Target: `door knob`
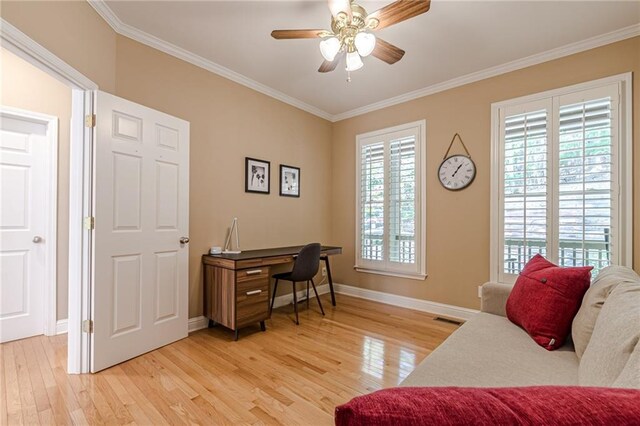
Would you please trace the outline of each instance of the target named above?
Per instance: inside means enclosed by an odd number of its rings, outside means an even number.
[[[186,244],[189,243],[190,240],[189,237],[181,237],[179,241],[181,245],[182,244]]]
[[[41,243],[43,241],[42,237],[38,236],[34,236],[32,241],[34,242],[32,243]]]

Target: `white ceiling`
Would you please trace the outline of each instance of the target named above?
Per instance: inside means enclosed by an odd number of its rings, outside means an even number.
[[[272,29],[328,28],[331,16],[324,1],[106,1],[108,6],[120,21],[321,110],[333,116],[410,92],[438,84],[473,73],[637,24],[640,20],[640,1],[458,1],[432,0],[431,10],[425,14],[377,32],[378,36],[406,51],[404,58],[394,65],[388,65],[372,57],[366,58],[364,68],[352,74],[352,82],[346,83],[346,73],[342,67],[329,74],[318,73],[317,69],[322,61],[317,40],[274,40],[269,36]],[[360,1],[361,5],[371,12],[392,1]]]

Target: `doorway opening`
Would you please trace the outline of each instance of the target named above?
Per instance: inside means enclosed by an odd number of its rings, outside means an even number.
[[[2,97],[0,103],[0,257],[2,272],[0,314],[0,343],[41,334],[50,335],[66,332],[67,327],[68,217],[68,163],[70,139],[71,89],[5,49],[0,49]]]
[[[42,326],[42,334],[52,335],[67,332],[67,373],[89,372],[89,338],[82,330],[82,322],[89,319],[91,263],[91,231],[83,227],[83,217],[91,216],[92,158],[92,129],[85,127],[85,117],[92,114],[93,90],[98,89],[97,85],[7,22],[1,19],[0,31],[3,89],[0,104],[13,103],[1,113],[3,125],[18,114],[35,117],[35,127],[30,134],[36,139],[39,131],[45,135],[56,133],[58,137],[57,158],[44,160],[50,171],[55,168],[57,180],[49,177],[45,180],[46,187],[55,186],[55,190],[47,187],[44,191],[51,202],[49,207],[44,207],[50,214],[55,207],[56,218],[44,236],[28,231],[30,244],[41,250],[45,245],[53,255],[42,257],[48,265],[45,270],[51,278],[46,279],[49,303],[44,311],[47,318]],[[28,181],[31,175],[15,164],[8,177],[19,182],[20,170]],[[33,86],[37,82],[47,82],[47,88],[57,87],[58,98]],[[7,197],[14,199],[17,188],[2,189],[3,203]],[[37,291],[36,287],[20,294],[23,300],[28,300]],[[20,68],[10,85],[4,81],[14,71],[8,66]],[[25,267],[23,280],[28,280],[34,269]],[[19,277],[17,263],[7,262],[12,266],[13,274]],[[9,202],[12,214],[17,217],[16,203]],[[2,306],[10,310],[19,304],[13,298],[14,306]],[[30,262],[38,253],[34,250],[34,255],[26,254]],[[13,91],[13,100],[7,95]],[[38,120],[42,127],[38,130]]]

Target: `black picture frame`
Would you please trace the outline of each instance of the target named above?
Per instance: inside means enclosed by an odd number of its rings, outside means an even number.
[[[249,193],[270,194],[270,162],[268,161],[249,157],[245,157],[245,192]]]
[[[279,196],[290,197],[300,198],[300,186],[301,178],[300,180],[301,172],[299,167],[280,164]],[[292,183],[291,179],[294,179]]]

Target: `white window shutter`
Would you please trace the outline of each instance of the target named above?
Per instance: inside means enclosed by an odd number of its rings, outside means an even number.
[[[503,163],[503,265],[503,274],[518,274],[530,258],[536,254],[547,256],[548,250],[547,228],[549,220],[548,200],[549,166],[548,143],[549,113],[547,109],[537,109],[530,111],[506,116],[504,122]]]
[[[394,275],[423,280],[426,276],[424,249],[424,165],[424,156],[425,122],[421,121],[357,136],[357,179],[356,183],[357,201],[356,269],[360,271]]]
[[[416,191],[416,140],[415,136],[393,140],[390,142],[389,192],[388,202],[389,220],[389,261],[404,264],[416,264],[416,214],[417,210],[416,205],[417,196]]]
[[[362,259],[369,261],[384,261],[384,234],[385,222],[384,218],[385,204],[385,166],[384,155],[385,149],[384,142],[375,142],[361,146],[360,159],[360,168],[361,172],[360,185],[360,251]]]
[[[559,264],[563,266],[594,266],[594,275],[602,268],[609,265],[615,255],[614,251],[616,234],[614,230],[617,201],[617,189],[614,184],[615,168],[613,143],[614,139],[613,104],[611,97],[604,97],[559,106],[558,165],[558,256]]]
[[[499,111],[500,125],[499,151],[500,155],[499,241],[498,256],[498,279],[502,282],[513,282],[528,260],[537,253],[562,266],[594,266],[594,276],[604,267],[618,263],[620,234],[619,144],[618,133],[620,127],[618,83],[597,87],[506,106]]]

